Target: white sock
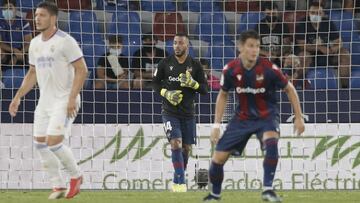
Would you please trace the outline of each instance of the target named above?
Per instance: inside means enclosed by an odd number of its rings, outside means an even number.
[[[53,146],[49,146],[50,150],[54,153],[61,162],[63,165],[67,170],[68,171],[71,178],[78,178],[81,174],[80,170],[77,164],[73,154],[70,148],[63,144],[64,143],[60,143],[58,144]]]
[[[34,141],[34,143],[36,150],[40,156],[43,169],[48,173],[52,187],[63,188],[65,188],[65,184],[61,175],[60,168],[60,163],[57,157],[50,150],[46,143]]]

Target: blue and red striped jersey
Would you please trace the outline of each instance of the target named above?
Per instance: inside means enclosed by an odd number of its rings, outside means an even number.
[[[238,105],[236,110],[236,114],[240,120],[249,120],[264,119],[279,116],[279,111],[277,105],[276,94],[276,90],[285,88],[288,83],[288,81],[279,68],[268,60],[264,58],[259,57],[254,67],[248,70],[244,68],[240,58],[235,59],[231,61],[224,67],[221,80],[221,89],[227,92],[232,89],[234,89],[238,98]]]

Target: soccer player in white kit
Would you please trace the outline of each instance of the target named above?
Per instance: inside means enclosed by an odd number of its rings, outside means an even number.
[[[37,31],[41,32],[30,42],[29,55],[29,60],[30,68],[9,107],[9,112],[12,116],[16,116],[21,99],[24,96],[38,83],[40,91],[40,97],[34,115],[34,145],[40,156],[43,168],[48,173],[53,190],[48,199],[57,199],[63,197],[72,198],[80,192],[80,186],[82,183],[82,175],[70,148],[62,143],[67,135],[70,127],[80,107],[80,98],[79,93],[82,88],[87,75],[87,69],[82,52],[75,39],[68,34],[56,28],[58,9],[55,4],[48,2],[42,2],[37,7],[35,14],[35,20]],[[60,169],[61,163],[71,176],[69,187],[70,188],[66,189],[65,182],[61,176]]]

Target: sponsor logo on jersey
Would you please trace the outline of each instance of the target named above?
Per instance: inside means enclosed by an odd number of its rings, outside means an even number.
[[[169,81],[174,82],[180,82],[180,78],[178,77],[169,76],[168,79]]]
[[[256,94],[265,93],[266,89],[264,88],[249,88],[251,87],[244,88],[238,87],[237,86],[236,91],[238,94],[245,93]]]
[[[264,80],[264,75],[262,74],[258,74],[260,75],[256,75],[256,79],[257,81],[261,81]]]
[[[170,68],[170,72],[171,71],[173,70],[173,66],[168,67]]]
[[[192,70],[192,67],[191,66],[187,66],[186,70],[190,72],[191,74]]]

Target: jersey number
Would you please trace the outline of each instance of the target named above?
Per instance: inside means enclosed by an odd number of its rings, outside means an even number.
[[[165,131],[172,131],[172,128],[171,123],[172,122],[168,121],[165,123],[164,124]]]

